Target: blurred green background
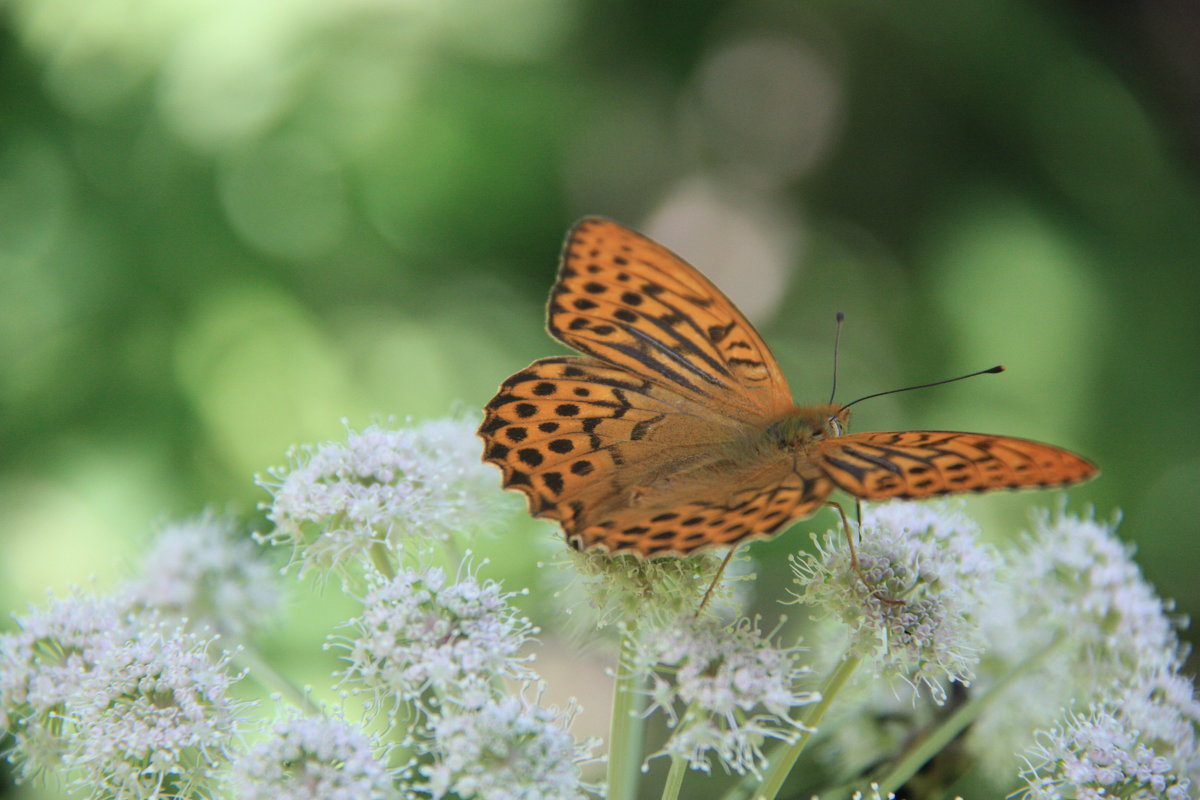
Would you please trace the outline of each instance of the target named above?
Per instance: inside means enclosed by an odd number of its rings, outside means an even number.
[[[121,575],[156,522],[216,504],[249,513],[265,496],[251,481],[293,444],[342,437],[342,417],[358,428],[386,414],[427,418],[481,407],[501,380],[536,357],[563,351],[544,334],[544,304],[565,229],[582,214],[605,214],[651,234],[704,270],[761,328],[802,402],[822,402],[829,393],[834,312],[846,312],[839,399],[1005,363],[1007,374],[872,401],[856,408],[854,430],[944,427],[1040,438],[1082,452],[1103,467],[1102,478],[1070,492],[1071,508],[1093,504],[1105,519],[1118,509],[1148,577],[1188,615],[1200,613],[1200,449],[1198,439],[1200,266],[1200,15],[1191,3],[1077,4],[1009,0],[868,2],[485,0],[8,0],[0,33],[0,606],[11,609],[75,581]],[[1056,497],[1034,493],[971,500],[975,513],[1017,531],[1031,505],[1054,506]],[[770,580],[785,552],[807,538],[798,533],[759,547]]]

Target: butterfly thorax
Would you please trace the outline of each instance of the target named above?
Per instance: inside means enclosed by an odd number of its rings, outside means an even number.
[[[769,447],[793,451],[803,448],[811,442],[840,435],[843,431],[849,412],[838,405],[798,406],[769,425],[764,433],[765,444]]]

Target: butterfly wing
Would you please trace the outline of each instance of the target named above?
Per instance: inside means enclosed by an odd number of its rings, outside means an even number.
[[[642,556],[681,555],[700,549],[768,535],[790,521],[815,512],[834,485],[817,471],[803,478],[794,473],[790,455],[767,458],[746,455],[744,430],[728,418],[712,414],[692,396],[592,358],[567,356],[541,359],[508,379],[487,406],[479,433],[485,443],[484,459],[502,469],[504,486],[525,493],[532,515],[559,521],[570,543],[580,549],[596,548]]]
[[[726,465],[720,475],[693,476],[679,482],[673,491],[664,492],[655,502],[637,503],[616,511],[606,518],[567,528],[568,541],[578,550],[597,548],[612,554],[630,553],[643,558],[667,555],[683,556],[713,547],[731,546],[748,540],[772,537],[793,522],[810,516],[820,509],[834,486],[827,477],[802,478],[792,470],[790,457],[767,463]]]
[[[589,216],[577,223],[567,236],[557,281],[551,292],[547,327],[553,336],[578,351],[623,368],[644,379],[704,403],[709,412],[744,419],[767,419],[787,411],[793,399],[777,362],[752,326],[718,289],[681,258],[660,245],[611,220]]]
[[[818,443],[813,460],[839,488],[860,499],[916,498],[959,492],[981,492],[997,489],[1064,486],[1087,480],[1099,473],[1096,466],[1082,457],[1058,447],[1019,438],[970,433],[938,431],[912,431],[908,432],[867,432],[828,438]]]

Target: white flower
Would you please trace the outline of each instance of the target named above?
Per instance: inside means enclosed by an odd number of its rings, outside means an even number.
[[[376,709],[390,697],[393,713],[400,702],[417,700],[431,687],[440,696],[463,697],[486,690],[498,675],[526,681],[533,677],[520,651],[537,631],[508,603],[513,595],[504,592],[496,581],[480,581],[470,574],[451,584],[440,567],[421,570],[408,570],[389,580],[375,579],[364,600],[362,614],[346,624],[356,632],[341,643],[348,651],[343,680],[375,695]]]
[[[276,616],[282,602],[275,571],[250,539],[239,537],[233,519],[207,512],[191,520],[168,525],[159,533],[144,558],[140,576],[130,587],[134,600],[168,614],[210,624],[217,629],[239,639],[246,637]]]
[[[227,659],[212,660],[208,651],[209,643],[196,634],[142,623],[134,639],[107,652],[84,681],[67,717],[74,729],[75,746],[64,758],[65,763],[79,767],[83,774],[76,783],[101,797],[109,790],[114,796],[157,797],[166,791],[184,794],[194,781],[210,779],[212,766],[226,755],[238,728],[243,704],[233,701],[228,690],[236,678],[227,671]]]
[[[926,685],[936,701],[943,702],[946,696],[945,681],[969,684],[983,644],[978,624],[981,611],[990,601],[997,560],[991,549],[978,541],[978,527],[958,510],[937,504],[890,503],[867,509],[857,548],[858,570],[854,566],[843,532],[837,531],[815,540],[817,552],[793,557],[793,567],[802,589],[797,595],[798,602],[819,606],[849,627],[856,653],[874,657],[878,671],[901,676],[917,685]]]
[[[791,741],[799,728],[789,716],[794,708],[813,702],[817,695],[796,688],[808,675],[808,668],[799,663],[799,649],[776,646],[746,619],[731,627],[712,620],[680,620],[675,627],[652,631],[639,642],[639,660],[674,674],[674,685],[656,676],[651,694],[653,701],[650,711],[661,707],[677,729],[660,753],[685,757],[693,769],[708,771],[710,751],[728,769],[741,774],[757,770],[765,760],[760,748],[767,738]],[[688,707],[681,721],[675,705]]]
[[[1167,616],[1172,607],[1159,598],[1132,559],[1133,548],[1115,536],[1116,520],[1106,525],[1091,518],[1060,513],[1052,520],[1048,513],[1039,516],[1022,552],[1015,553],[1011,570],[1026,590],[1026,605],[1045,614],[1042,623],[1071,638],[1088,656],[1124,672],[1173,660],[1177,645],[1176,626]]]
[[[129,597],[91,598],[80,593],[18,619],[19,630],[0,639],[1,674],[0,703],[15,741],[14,755],[25,777],[50,768],[60,771],[67,784],[88,797],[150,798],[205,789],[236,737],[247,705],[230,697],[230,687],[239,678],[228,671],[228,655],[212,654],[212,640],[168,623],[150,612],[130,613]]]
[[[567,564],[573,568],[571,584],[559,591],[568,598],[563,604],[568,615],[585,603],[594,613],[587,622],[600,628],[628,620],[637,620],[641,629],[668,627],[682,616],[696,615],[724,558],[722,554],[706,551],[681,558],[639,559],[627,555],[613,556],[596,551],[582,552],[567,550]],[[733,615],[736,604],[734,585],[746,579],[744,564],[748,560],[735,557],[713,591],[702,613],[710,617],[727,617]]]
[[[1186,698],[1159,693],[1161,676],[1116,690],[1111,698],[1092,705],[1086,713],[1070,714],[1062,724],[1038,735],[1038,744],[1029,752],[1028,765],[1022,776],[1026,783],[1023,795],[1031,800],[1057,800],[1064,797],[1109,797],[1130,800],[1189,800],[1194,797],[1190,786],[1200,784],[1197,760],[1197,727],[1200,723],[1200,710],[1191,691],[1179,692]],[[1184,699],[1182,708],[1174,703]]]
[[[1200,701],[1197,697],[1194,681],[1189,677],[1180,674],[1177,665],[1170,666],[1162,665],[1140,673],[1122,693],[1117,703],[1120,717],[1139,732],[1142,742],[1151,746],[1165,757],[1169,754],[1171,766],[1180,776],[1189,776],[1193,784],[1200,788]]]
[[[473,707],[446,703],[430,721],[430,739],[423,748],[435,760],[419,769],[426,781],[415,788],[437,800],[452,795],[465,800],[574,800],[585,797],[590,788],[581,782],[581,765],[591,760],[592,742],[577,744],[567,730],[576,710],[559,711],[528,703],[519,698],[510,696]]]
[[[14,744],[10,757],[22,777],[31,778],[58,765],[70,744],[63,736],[62,720],[69,712],[67,707],[79,697],[87,677],[109,650],[119,647],[130,632],[127,617],[129,602],[125,597],[93,597],[78,591],[64,600],[50,596],[44,609],[30,608],[25,615],[16,617],[18,631],[0,636],[0,724],[12,735]]]
[[[482,462],[473,424],[458,418],[392,430],[373,425],[361,432],[349,431],[346,442],[290,450],[291,467],[268,469],[269,479],[258,477],[259,484],[273,493],[268,515],[276,530],[260,538],[271,542],[293,544],[293,558],[301,561],[301,572],[342,568],[355,559],[369,565],[368,551],[375,542],[396,546],[407,537],[447,540],[452,534],[477,528],[502,502],[492,469]]]
[[[257,743],[233,763],[231,782],[234,796],[240,800],[290,800],[301,798],[325,800],[387,800],[401,797],[395,783],[397,775],[374,754],[379,750],[364,731],[337,717],[290,717],[275,723],[272,738]]]
[[[1011,775],[1018,765],[1017,754],[1025,748],[1031,731],[1054,728],[1062,708],[1084,708],[1111,700],[1113,686],[1126,684],[1134,675],[1170,676],[1179,660],[1178,624],[1167,615],[1172,607],[1157,596],[1132,559],[1132,549],[1115,535],[1115,525],[1060,512],[1052,518],[1046,513],[1036,519],[1033,533],[1005,554],[1003,593],[985,612],[983,629],[990,644],[975,689],[984,693],[1000,681],[1011,681],[999,702],[991,704],[973,725],[966,742],[986,773],[998,780]],[[1174,686],[1174,678],[1162,685]]]

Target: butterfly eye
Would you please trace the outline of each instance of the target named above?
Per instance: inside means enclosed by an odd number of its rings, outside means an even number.
[[[831,415],[827,421],[828,434],[835,437],[844,435],[845,431],[842,421],[836,416]]]

